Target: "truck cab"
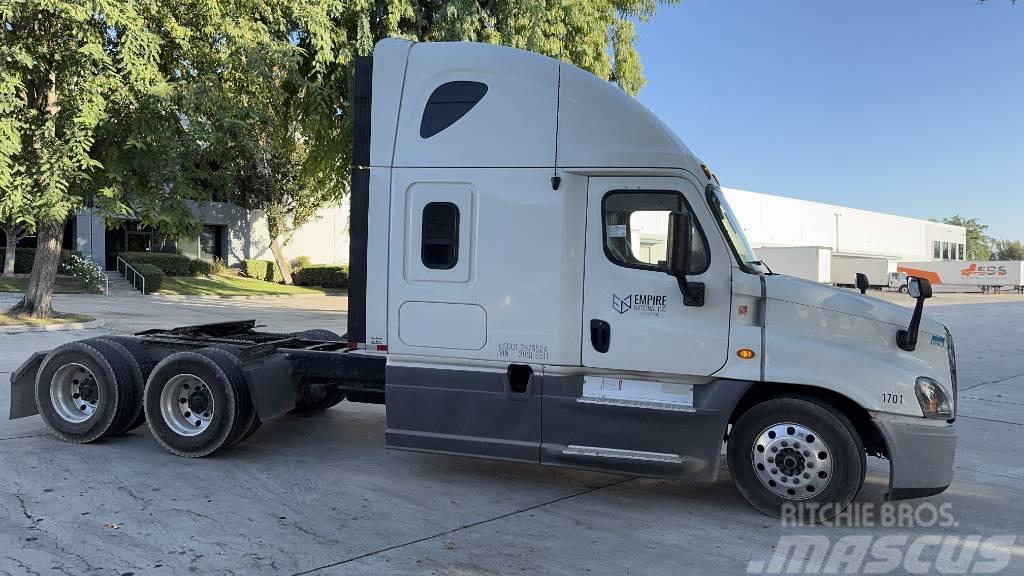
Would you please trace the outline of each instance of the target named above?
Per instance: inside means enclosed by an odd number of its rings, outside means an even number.
[[[924,344],[910,351],[899,348],[896,335],[912,321],[910,310],[848,291],[767,273],[751,249],[712,172],[652,112],[614,86],[565,62],[506,47],[466,43],[418,43],[385,39],[374,51],[366,162],[356,173],[352,209],[365,209],[366,243],[354,240],[353,281],[366,300],[351,307],[349,339],[359,348],[386,354],[387,444],[391,448],[460,454],[632,474],[713,480],[719,472],[723,440],[740,491],[757,507],[770,513],[787,501],[850,501],[862,485],[866,452],[892,460],[891,499],[940,493],[950,483],[955,439],[952,425],[955,393],[952,340],[944,326],[926,317],[919,322]]]

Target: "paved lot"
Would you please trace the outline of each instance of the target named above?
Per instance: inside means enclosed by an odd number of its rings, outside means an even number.
[[[1024,298],[943,295],[929,302],[933,314],[950,326],[957,338],[961,381],[960,443],[954,485],[931,503],[949,503],[958,524],[954,529],[785,528],[752,510],[733,488],[726,470],[713,485],[650,480],[451,457],[387,451],[383,447],[384,407],[345,403],[313,419],[281,418],[267,423],[251,440],[214,458],[189,460],[172,457],[154,443],[144,428],[117,439],[84,446],[67,445],[49,435],[39,417],[0,422],[0,574],[393,574],[742,574],[750,561],[767,561],[782,534],[829,536],[897,534],[1018,535],[1024,530]],[[317,327],[344,328],[343,298],[323,297],[252,301],[174,301],[134,297],[58,296],[59,309],[100,315],[109,321],[102,331],[0,335],[0,381],[32,351],[107,332],[127,333],[151,327],[252,317],[281,331]],[[869,459],[872,468],[860,501],[879,504],[886,489],[887,464]],[[1024,537],[1004,548],[1013,555],[1007,574],[1024,572]],[[0,406],[8,403],[9,387],[0,383]],[[0,309],[14,298],[0,294]],[[935,557],[934,546],[922,557]]]

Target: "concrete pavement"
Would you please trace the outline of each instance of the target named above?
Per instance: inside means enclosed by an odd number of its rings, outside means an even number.
[[[384,407],[345,403],[317,417],[272,419],[249,441],[210,459],[191,460],[172,457],[157,445],[143,428],[120,438],[83,446],[65,444],[50,436],[39,417],[0,422],[0,574],[421,574],[743,574],[750,563],[769,560],[782,535],[821,535],[834,539],[850,535],[1017,535],[1007,575],[1024,570],[1024,497],[1024,299],[991,299],[969,304],[941,297],[930,312],[949,325],[956,336],[961,381],[960,439],[954,483],[945,494],[925,500],[937,506],[948,502],[958,525],[953,529],[787,527],[754,511],[734,489],[726,469],[714,484],[652,480],[453,457],[388,451],[383,448]],[[343,298],[329,296],[246,302],[186,301],[58,295],[57,308],[106,317],[107,327],[97,331],[0,336],[0,380],[32,352],[104,332],[128,333],[152,327],[251,318],[282,332],[321,326],[344,332]],[[870,474],[859,501],[879,505],[886,490],[887,463],[869,458]],[[9,401],[9,386],[0,385],[0,406]],[[921,557],[933,558],[939,551],[931,547]],[[0,308],[13,298],[0,294]],[[894,573],[909,572],[903,564]]]

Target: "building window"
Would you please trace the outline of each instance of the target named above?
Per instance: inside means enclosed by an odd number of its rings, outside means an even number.
[[[432,269],[438,269],[445,270],[455,268],[458,258],[459,224],[459,209],[455,204],[446,202],[432,202],[425,205],[423,210],[421,259],[425,267]]]
[[[958,259],[962,261],[965,260],[965,245],[961,243],[962,244],[958,244]]]
[[[690,212],[681,193],[673,191],[615,191],[605,195],[603,203],[603,221],[605,253],[610,260],[625,267],[667,271],[666,254],[667,248],[669,213],[675,211]],[[710,261],[703,233],[692,218],[691,237],[691,253],[689,267],[689,274],[700,274],[707,270]]]
[[[933,258],[937,260],[941,258],[941,241],[933,241]]]
[[[943,251],[942,256],[943,260],[949,260],[950,258],[949,244],[948,242],[944,242],[942,243]]]
[[[459,120],[466,114],[484,97],[488,89],[487,85],[479,82],[467,81],[454,81],[443,84],[434,90],[428,100],[421,120],[420,133],[421,138],[429,138],[444,130]]]

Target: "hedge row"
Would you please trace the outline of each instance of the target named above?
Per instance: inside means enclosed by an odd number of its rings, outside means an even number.
[[[239,265],[239,269],[244,276],[255,279],[278,283],[283,282],[283,276],[275,261],[263,260],[243,260]]]
[[[297,270],[293,275],[293,280],[296,285],[305,286],[315,286],[329,288],[347,288],[349,283],[348,266],[332,265],[310,265]]]
[[[152,293],[160,290],[166,275],[161,269],[155,265],[147,263],[139,263],[131,265],[145,280],[145,293]],[[132,279],[131,274],[128,279]],[[141,288],[141,286],[136,287]]]
[[[130,265],[137,269],[138,265],[145,264],[154,266],[161,270],[165,276],[180,277],[194,277],[213,274],[213,265],[205,260],[191,258],[185,255],[167,253],[145,252],[127,252],[118,255]]]
[[[35,255],[35,248],[16,248],[15,255],[14,273],[19,274],[30,274]],[[66,265],[70,264],[72,255],[80,255],[77,251],[62,250],[60,259],[61,263]],[[3,251],[0,247],[0,272],[3,272],[4,262]]]

